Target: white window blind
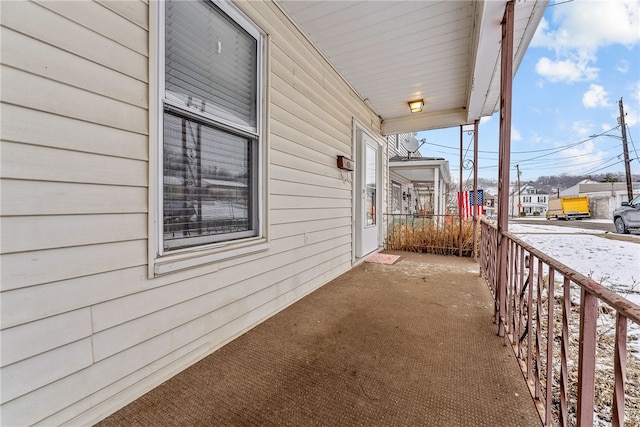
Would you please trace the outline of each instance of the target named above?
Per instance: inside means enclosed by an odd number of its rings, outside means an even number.
[[[212,115],[219,119],[256,131],[257,40],[237,24],[210,2],[198,1],[166,1],[166,9],[165,66],[166,70],[165,93],[166,99]]]

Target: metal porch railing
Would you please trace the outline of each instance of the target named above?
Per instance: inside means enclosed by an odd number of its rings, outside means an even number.
[[[623,297],[555,260],[509,233],[504,233],[507,248],[506,283],[504,287],[498,283],[499,253],[497,228],[482,220],[480,260],[481,273],[487,281],[496,303],[496,321],[504,326],[505,335],[513,349],[545,425],[578,426],[606,425],[621,426],[627,421],[628,425],[640,425],[640,362],[637,348],[627,354],[628,332],[630,340],[637,343],[640,327],[640,308]],[[632,367],[634,374],[627,379],[627,369]]]

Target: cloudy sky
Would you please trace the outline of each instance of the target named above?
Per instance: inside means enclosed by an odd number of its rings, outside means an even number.
[[[511,177],[516,178],[516,163],[520,168],[522,180],[534,180],[539,176],[563,174],[578,175],[624,172],[622,153],[621,130],[618,126],[619,100],[623,99],[627,127],[632,174],[640,174],[640,31],[640,0],[610,0],[606,1],[586,0],[552,0],[514,80],[513,97]],[[451,176],[457,181],[459,174],[459,128],[418,133],[418,139],[425,138],[429,142],[420,150],[424,156],[445,158],[450,161]],[[479,176],[497,179],[498,118],[497,114],[482,121],[479,130]],[[473,158],[471,149],[467,152],[466,147],[472,140],[472,136],[465,134],[463,138],[466,157]],[[470,169],[463,169],[463,181],[472,174]],[[593,137],[600,134],[611,135]]]

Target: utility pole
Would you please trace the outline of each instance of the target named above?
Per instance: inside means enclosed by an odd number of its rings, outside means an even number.
[[[631,176],[630,167],[630,163],[628,150],[626,130],[624,109],[623,102],[622,98],[620,98],[619,103],[620,116],[619,121],[621,128],[622,139],[623,149],[625,168],[627,189],[628,201],[630,202],[633,198],[633,192]]]
[[[518,217],[520,217],[520,216],[522,205],[521,191],[520,174],[519,165],[520,164],[516,165],[517,171],[517,175],[518,195]]]

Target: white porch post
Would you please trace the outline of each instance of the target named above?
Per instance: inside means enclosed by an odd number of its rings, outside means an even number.
[[[436,215],[436,219],[438,218],[437,215],[441,214],[440,213],[440,202],[441,192],[439,178],[439,168],[434,168],[434,183],[433,190],[434,194],[433,201],[434,204],[433,209],[434,215]]]

